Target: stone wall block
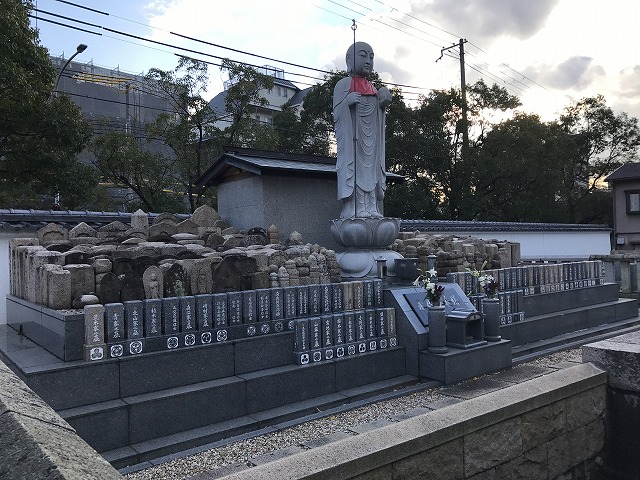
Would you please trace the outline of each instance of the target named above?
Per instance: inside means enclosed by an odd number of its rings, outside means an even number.
[[[564,400],[532,411],[522,415],[522,433],[523,449],[526,451],[553,439],[561,435],[566,432],[566,404]]]
[[[603,386],[589,390],[571,398],[567,399],[567,408],[566,412],[567,418],[567,428],[570,432],[583,426],[599,420],[602,421],[605,412],[606,404],[606,388],[603,384]]]
[[[604,445],[604,420],[598,420],[573,431],[570,431],[563,435],[547,443],[548,461],[548,478],[555,478],[564,474],[580,463],[585,461],[593,457],[601,451]]]
[[[408,480],[418,478],[436,478],[440,480],[455,480],[464,479],[463,462],[463,439],[459,438],[420,453],[398,461],[393,464],[393,474],[392,478],[395,480]]]
[[[520,456],[523,452],[521,426],[521,417],[515,417],[466,435],[464,442],[464,475],[468,477]]]
[[[510,461],[496,467],[496,478],[500,479],[519,480],[523,480],[546,479],[548,474],[548,466],[547,450],[546,446],[542,445],[528,451],[522,455]]]

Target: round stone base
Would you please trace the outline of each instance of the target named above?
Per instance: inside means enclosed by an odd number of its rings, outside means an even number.
[[[385,258],[388,276],[395,276],[395,259],[399,259],[404,258],[400,254],[392,250],[374,249],[362,249],[350,248],[343,252],[337,254],[337,259],[341,269],[342,276],[346,278],[352,278],[373,277],[377,276],[377,268],[376,259]]]

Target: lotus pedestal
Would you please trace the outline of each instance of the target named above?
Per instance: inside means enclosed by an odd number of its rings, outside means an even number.
[[[376,276],[377,272],[376,259],[386,259],[387,275],[395,277],[395,260],[403,258],[399,253],[385,248],[392,244],[397,237],[400,229],[400,219],[387,217],[377,218],[369,218],[353,217],[331,220],[331,234],[335,241],[346,249],[342,252],[337,254],[337,258],[341,268],[341,275],[346,278],[358,278]]]

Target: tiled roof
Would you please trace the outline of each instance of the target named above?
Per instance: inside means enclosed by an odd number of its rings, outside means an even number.
[[[330,157],[285,153],[232,147],[225,147],[225,153],[213,163],[211,167],[196,181],[196,185],[217,185],[223,180],[224,172],[229,168],[236,168],[256,175],[286,173],[292,174],[299,173],[307,174],[312,172],[333,177],[336,175],[336,158]],[[392,181],[404,181],[403,176],[387,172],[387,180]]]
[[[69,229],[83,222],[91,227],[96,229],[115,221],[119,221],[126,224],[130,223],[132,213],[59,210],[7,209],[0,209],[0,230],[8,231],[31,230],[37,230],[45,226],[50,223],[55,223]],[[176,215],[181,219],[185,219],[191,217],[188,215]],[[150,221],[159,214],[149,214]]]
[[[609,183],[621,180],[627,180],[640,179],[640,163],[629,163],[623,165],[620,167],[607,177],[606,176],[605,181]]]
[[[55,223],[70,229],[83,222],[96,229],[114,221],[119,221],[126,224],[130,223],[132,213],[59,210],[0,209],[0,231],[35,231],[51,223]],[[497,222],[463,221],[430,220],[401,220],[401,231],[442,232],[482,232],[493,231],[497,232],[564,231],[608,231],[612,230],[606,225],[598,224],[564,224]],[[177,217],[182,220],[189,218],[189,214],[178,214]],[[150,221],[159,214],[150,213]]]
[[[512,222],[465,221],[431,220],[401,220],[401,231],[409,232],[413,231],[428,232],[490,232],[528,232],[581,231],[611,231],[610,226],[603,224],[566,224],[544,223]]]

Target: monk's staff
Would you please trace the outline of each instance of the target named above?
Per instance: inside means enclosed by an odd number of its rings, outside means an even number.
[[[357,217],[357,176],[357,126],[356,122],[357,116],[356,109],[357,111],[357,104],[353,104],[351,110],[351,114],[353,134],[353,153],[354,183],[353,188],[354,210],[354,218]],[[357,91],[357,84],[355,74],[356,46],[356,31],[357,27],[355,19],[352,19],[353,43],[351,83],[349,93],[351,93],[351,87],[353,87],[354,91]]]

